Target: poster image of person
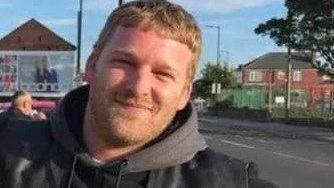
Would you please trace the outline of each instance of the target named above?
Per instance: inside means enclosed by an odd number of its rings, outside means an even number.
[[[46,88],[46,91],[51,91],[51,84],[55,84],[55,86],[58,82],[58,76],[57,71],[53,68],[51,66],[51,62],[50,57],[46,56],[42,56],[40,60],[35,63],[36,67],[36,75],[35,80],[39,91],[45,90],[42,88]]]
[[[2,56],[0,56],[0,91],[14,91],[16,88],[17,68],[17,60],[16,56],[6,55]]]

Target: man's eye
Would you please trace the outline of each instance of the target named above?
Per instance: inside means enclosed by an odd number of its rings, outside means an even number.
[[[158,77],[156,78],[166,80],[169,79],[174,80],[175,79],[173,75],[169,73],[165,72],[154,72],[154,74]]]
[[[124,64],[129,64],[131,63],[127,60],[121,59],[116,59],[112,61],[114,62]]]
[[[131,62],[127,60],[123,59],[112,59],[110,62],[112,66],[117,66],[115,67],[122,66],[120,67],[131,65]]]

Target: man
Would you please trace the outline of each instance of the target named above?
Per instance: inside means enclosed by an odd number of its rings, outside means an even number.
[[[21,120],[33,120],[33,116],[32,115],[34,111],[33,112],[32,105],[32,98],[30,93],[26,91],[22,90],[18,90],[20,91],[16,91],[12,97],[11,106],[7,112],[5,112],[7,117],[7,118]]]
[[[141,0],[130,2],[113,11],[100,35],[95,47],[88,61],[86,73],[89,85],[72,91],[64,98],[47,126],[39,121],[26,126],[14,124],[5,129],[0,138],[0,143],[6,145],[0,148],[0,181],[3,187],[128,187],[134,188],[139,187],[209,187],[242,188],[259,183],[256,174],[248,175],[247,164],[209,150],[203,138],[198,132],[196,113],[189,102],[192,83],[201,49],[201,36],[200,31],[193,17],[179,6],[160,0]],[[266,186],[261,182],[261,187]]]
[[[20,91],[16,91],[12,97],[11,106],[7,111],[1,113],[0,116],[0,129],[4,128],[3,124],[7,124],[6,122],[10,120],[22,120],[26,121],[37,120],[46,120],[47,118],[45,114],[36,110],[33,109],[32,106],[33,103],[31,94],[29,92],[22,90],[18,90]]]
[[[36,71],[35,80],[37,84],[38,82],[38,87],[42,87],[37,89],[42,89],[44,84],[46,84],[46,91],[51,91],[51,84],[57,84],[58,82],[58,76],[57,72],[53,67],[52,69],[49,57],[45,56],[44,55],[41,59],[41,61],[37,61],[36,64]]]

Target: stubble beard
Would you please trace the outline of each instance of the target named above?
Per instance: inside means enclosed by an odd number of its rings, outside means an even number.
[[[101,140],[106,144],[113,147],[120,147],[138,145],[144,145],[159,136],[166,128],[176,114],[176,110],[171,106],[164,106],[160,108],[156,105],[147,117],[140,117],[136,115],[126,113],[122,107],[119,103],[115,102],[115,94],[107,100],[102,99],[101,96],[96,96],[91,98],[90,106],[92,119],[93,120],[92,129]]]

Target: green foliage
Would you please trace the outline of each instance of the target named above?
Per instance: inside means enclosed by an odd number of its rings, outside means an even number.
[[[268,36],[273,39],[278,46],[286,46],[296,50],[301,50],[319,52],[324,61],[316,64],[317,67],[334,78],[334,73],[330,72],[330,68],[334,68],[334,4],[333,0],[286,0],[285,5],[288,10],[287,16],[284,18],[273,18],[264,23],[259,24],[254,33],[264,36]]]
[[[228,70],[226,67],[222,67],[221,65],[207,63],[201,73],[201,78],[195,81],[194,85],[194,89],[197,96],[200,96],[204,98],[208,98],[212,95],[211,92],[211,88],[213,83],[220,83],[222,89],[227,88],[231,88],[236,86],[236,79],[232,71]]]

